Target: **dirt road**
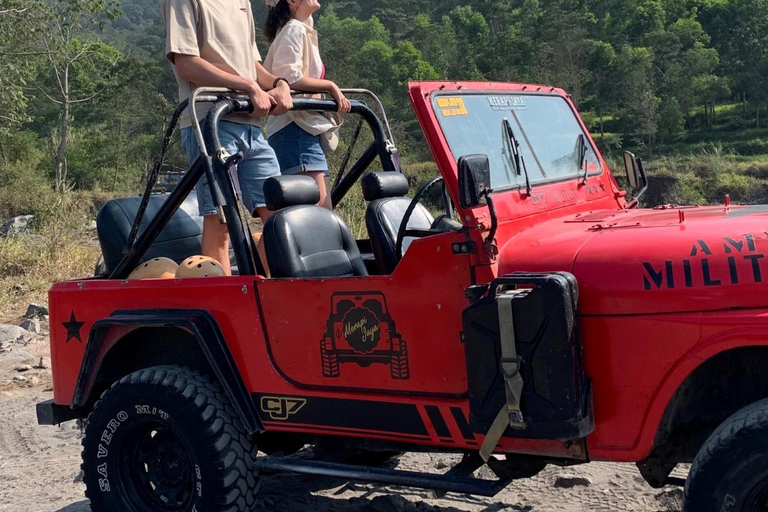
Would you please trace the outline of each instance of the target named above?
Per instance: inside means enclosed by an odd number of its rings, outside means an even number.
[[[431,499],[430,493],[399,488],[348,483],[342,481],[288,476],[263,477],[259,505],[260,510],[280,512],[454,512],[462,511],[485,512],[517,511],[534,512],[620,512],[680,512],[681,490],[674,488],[655,490],[645,485],[633,464],[591,464],[572,468],[549,467],[535,478],[515,482],[495,498],[478,498],[452,494],[440,500]],[[52,397],[49,369],[30,368],[20,372],[15,369],[23,364],[35,365],[41,356],[47,356],[47,344],[43,336],[28,344],[0,354],[0,512],[86,512],[90,510],[80,476],[80,431],[73,422],[57,428],[36,426],[35,403]],[[398,467],[413,470],[443,471],[454,462],[448,455],[411,454],[401,458]],[[555,482],[561,477],[568,477],[571,488],[554,487]]]

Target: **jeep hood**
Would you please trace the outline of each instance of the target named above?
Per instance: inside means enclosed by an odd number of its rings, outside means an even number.
[[[615,315],[707,311],[737,308],[755,308],[768,306],[768,205],[757,206],[668,208],[637,210],[611,210],[583,213],[544,222],[513,235],[504,243],[499,255],[499,275],[520,271],[570,271],[577,277],[580,291],[581,313],[587,315]]]

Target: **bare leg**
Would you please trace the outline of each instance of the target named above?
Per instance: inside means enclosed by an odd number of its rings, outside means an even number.
[[[320,200],[317,204],[331,210],[333,209],[332,202],[331,193],[330,178],[326,176],[323,172],[306,172],[305,174],[313,178],[316,182],[320,191]]]
[[[216,259],[222,265],[227,275],[231,275],[231,265],[229,257],[229,235],[227,225],[220,223],[217,215],[208,215],[204,217],[204,225],[202,239],[202,246],[201,250],[203,255]]]
[[[266,277],[270,277],[269,267],[265,251],[264,245],[264,241],[263,236],[259,236],[257,240],[257,248],[258,254],[267,273]],[[257,208],[254,216],[258,215],[261,219],[263,224],[266,224],[267,219],[273,214],[267,208]],[[256,239],[256,236],[253,237]]]

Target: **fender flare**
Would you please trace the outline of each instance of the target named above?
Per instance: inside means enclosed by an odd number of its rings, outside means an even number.
[[[757,332],[753,329],[740,328],[730,330],[699,342],[677,362],[663,380],[649,405],[637,439],[631,450],[640,453],[643,458],[648,456],[656,444],[659,429],[669,406],[676,393],[686,382],[696,370],[713,358],[732,350],[755,347],[768,348],[768,335],[764,332]],[[633,459],[626,462],[634,462]]]
[[[85,354],[81,364],[71,407],[75,409],[85,406],[92,391],[97,375],[106,356],[113,347],[130,332],[143,327],[169,327],[184,330],[195,338],[199,346],[249,434],[259,433],[265,430],[254,403],[247,389],[232,355],[216,320],[211,313],[205,310],[181,309],[159,310],[145,310],[117,311],[109,317],[96,321],[89,332]]]

